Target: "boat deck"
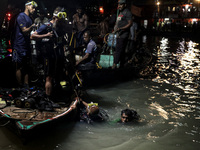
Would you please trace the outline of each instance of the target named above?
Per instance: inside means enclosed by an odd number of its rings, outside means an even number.
[[[55,117],[64,112],[67,111],[68,107],[55,108],[54,111],[40,111],[37,109],[29,109],[21,108],[13,106],[8,106],[0,110],[4,113],[4,114],[9,116],[10,118],[18,120],[27,120],[36,121],[40,121]]]

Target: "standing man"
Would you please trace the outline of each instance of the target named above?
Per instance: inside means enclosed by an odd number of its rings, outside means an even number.
[[[73,32],[76,33],[76,47],[78,47],[82,46],[84,41],[83,40],[83,35],[86,30],[87,30],[88,26],[88,16],[85,14],[80,6],[79,5],[76,9],[77,13],[73,15]]]
[[[28,77],[30,62],[31,51],[30,44],[30,32],[31,32],[34,25],[30,17],[30,15],[34,13],[37,6],[37,3],[33,1],[29,1],[25,3],[25,8],[24,12],[20,13],[17,18],[16,20],[16,24],[14,36],[13,47],[13,62],[15,63],[16,67],[16,77],[19,85],[22,86],[22,84],[25,88],[28,87],[29,82]],[[24,79],[21,78],[24,77]]]
[[[130,28],[132,24],[132,15],[130,11],[126,8],[126,0],[119,0],[118,3],[119,15],[117,16],[117,20],[114,28],[114,32],[118,34],[117,37],[116,47],[114,55],[114,63],[112,67],[112,69],[115,69],[117,64],[120,62],[120,66],[123,67],[125,59],[125,49],[127,44],[128,38],[130,32]]]
[[[67,15],[63,8],[59,7],[58,7],[54,10],[53,14],[53,18],[46,23],[40,26],[41,27],[32,34],[31,38],[36,39],[38,39],[37,44],[38,42],[38,50],[42,52],[41,53],[43,57],[45,74],[46,81],[45,82],[45,90],[47,98],[51,98],[50,97],[52,93],[53,83],[53,79],[57,79],[56,77],[62,74],[62,72],[64,65],[64,47],[65,43],[64,36],[66,32],[64,31],[66,23],[65,22],[66,15]]]

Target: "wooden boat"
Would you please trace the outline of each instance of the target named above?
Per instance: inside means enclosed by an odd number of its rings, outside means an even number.
[[[77,68],[80,72],[79,79],[80,77],[79,82],[82,81],[83,86],[89,87],[92,86],[104,85],[105,84],[114,82],[119,81],[124,81],[129,80],[134,78],[143,77],[147,76],[150,72],[152,68],[151,67],[153,63],[156,59],[152,54],[148,53],[147,55],[143,55],[139,54],[138,57],[142,56],[140,57],[141,61],[128,63],[123,67],[114,69],[111,68],[113,63],[113,55],[108,54],[110,55],[101,54],[99,62],[96,64],[88,65],[81,65]]]
[[[97,58],[97,63],[95,64],[81,64],[76,68],[79,72],[79,74],[76,74],[79,83],[86,87],[102,85],[116,81],[121,80],[119,81],[127,80],[131,79],[135,77],[143,77],[147,75],[151,69],[150,67],[152,62],[157,59],[151,54],[153,53],[149,50],[145,44],[142,45],[136,49],[136,48],[133,50],[127,46],[127,48],[124,56],[126,61],[127,61],[122,68],[118,65],[116,69],[112,69],[112,68],[114,61],[114,53],[116,45],[116,34],[112,33],[109,33],[104,36],[103,42],[104,40],[104,44],[102,45],[97,46],[96,52]],[[77,49],[73,49],[73,51],[71,52],[73,60],[77,60],[77,55],[81,55],[77,52]]]
[[[37,109],[31,109],[21,108],[17,107],[14,105],[7,106],[6,103],[1,101],[0,106],[1,107],[0,112],[0,120],[1,126],[4,125],[15,132],[21,137],[27,137],[31,135],[36,131],[39,130],[44,129],[51,126],[52,127],[61,121],[65,121],[75,119],[77,111],[76,107],[72,107],[77,105],[79,101],[77,97],[71,104],[67,105],[66,104],[60,105],[61,107],[60,108],[56,108],[55,107],[53,111],[41,111]]]

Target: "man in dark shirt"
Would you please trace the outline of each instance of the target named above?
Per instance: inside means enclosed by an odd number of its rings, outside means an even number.
[[[24,86],[27,87],[28,85],[28,76],[30,60],[31,51],[30,46],[30,32],[31,32],[34,25],[29,15],[34,13],[37,6],[37,3],[33,1],[29,1],[25,3],[25,8],[24,12],[20,13],[17,18],[16,21],[16,25],[14,34],[13,49],[13,61],[16,65],[16,77],[18,82],[21,87],[22,83],[22,76],[24,76]]]
[[[127,44],[129,34],[131,25],[132,25],[132,15],[130,11],[126,8],[126,0],[119,0],[118,3],[118,8],[120,13],[119,14],[117,18],[117,20],[114,28],[114,32],[118,34],[117,37],[116,47],[114,55],[114,63],[112,67],[112,69],[115,69],[117,64],[120,62],[120,66],[123,67],[125,58],[124,53],[125,53],[125,49]]]
[[[64,12],[63,8],[59,7],[58,7],[54,10],[53,17],[53,18],[46,23],[40,26],[40,28],[33,33],[31,37],[34,39],[38,39],[37,44],[38,42],[38,50],[40,50],[42,56],[43,56],[44,63],[45,77],[46,75],[45,88],[46,96],[50,98],[51,92],[52,94],[53,80],[57,75],[62,73],[64,60],[64,55],[65,43],[64,36],[66,32],[64,30],[65,20],[66,16],[66,12]]]

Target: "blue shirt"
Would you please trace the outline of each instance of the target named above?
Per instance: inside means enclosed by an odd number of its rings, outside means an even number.
[[[95,42],[91,39],[89,42],[85,51],[85,53],[89,53],[90,54],[89,57],[89,61],[88,62],[92,63],[96,63],[96,59],[97,47]]]
[[[36,30],[37,33],[41,35],[41,34],[45,34],[48,33],[48,28],[52,28],[52,23],[50,23],[49,21],[45,23],[40,26],[38,30]]]
[[[23,12],[19,14],[16,21],[16,27],[14,40],[13,45],[13,49],[17,50],[19,52],[23,55],[25,56],[28,52],[29,54],[31,53],[30,44],[30,34],[25,34],[23,33],[21,28],[25,27],[27,28],[31,26],[33,24],[31,18],[28,16]]]

